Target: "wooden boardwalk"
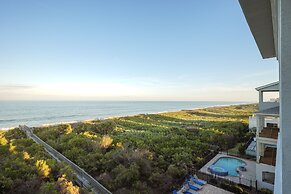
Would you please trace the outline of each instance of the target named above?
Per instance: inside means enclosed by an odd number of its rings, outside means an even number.
[[[43,145],[45,149],[52,157],[58,161],[62,161],[66,163],[71,166],[77,176],[78,181],[85,187],[89,189],[92,189],[93,192],[97,194],[110,194],[112,193],[108,190],[101,184],[95,179],[81,168],[52,147],[42,140],[36,135],[33,133],[32,129],[24,125],[19,126],[19,128],[27,134],[27,136],[37,143]]]

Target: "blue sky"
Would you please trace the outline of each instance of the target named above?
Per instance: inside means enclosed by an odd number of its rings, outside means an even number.
[[[264,60],[262,59],[237,1],[227,0],[206,0],[202,1],[186,0],[181,1],[175,0],[114,0],[98,1],[94,0],[80,1],[69,0],[65,1],[52,0],[48,1],[14,0],[14,1],[0,1],[0,100],[209,100],[232,101],[257,101],[257,94],[254,87],[278,80],[278,65],[275,59]]]

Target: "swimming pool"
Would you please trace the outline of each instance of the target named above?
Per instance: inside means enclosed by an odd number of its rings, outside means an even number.
[[[239,176],[238,171],[237,173],[237,168],[241,166],[246,166],[246,163],[243,161],[239,159],[228,157],[220,157],[215,163],[209,167],[210,172],[211,172],[218,175],[225,176],[227,175],[232,176]],[[219,173],[222,171],[224,170],[228,173],[221,173],[223,174]],[[219,172],[217,172],[216,169],[219,169]]]

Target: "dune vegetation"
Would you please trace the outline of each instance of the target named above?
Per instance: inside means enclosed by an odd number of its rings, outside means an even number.
[[[35,194],[39,193],[44,194],[65,194],[88,193],[89,192],[73,184],[75,177],[70,167],[69,167],[63,163],[58,163],[47,154],[43,148],[43,147],[35,143],[30,139],[26,138],[26,135],[20,130],[18,128],[6,131],[0,131],[0,194]]]
[[[88,172],[110,190],[115,193],[167,193],[173,188],[181,184],[186,176],[190,173],[200,168],[205,162],[205,158],[215,150],[227,150],[233,147],[238,143],[247,141],[250,135],[247,130],[248,122],[248,117],[257,109],[257,105],[238,105],[236,106],[215,107],[196,110],[187,110],[157,114],[146,114],[80,123],[68,125],[62,125],[40,128],[35,128],[34,132],[45,141]]]

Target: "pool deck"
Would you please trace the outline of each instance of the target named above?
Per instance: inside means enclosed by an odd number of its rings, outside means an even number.
[[[238,157],[230,156],[225,154],[219,153],[211,160],[199,170],[200,172],[212,175],[211,174],[208,170],[209,165],[210,166],[220,158],[223,157],[227,157],[239,159],[243,161],[247,164],[246,167],[247,171],[239,173],[241,174],[240,177],[226,176],[218,176],[218,177],[229,180],[233,182],[238,183],[245,185],[250,186],[250,184],[255,185],[256,175],[256,162],[254,161],[249,160],[240,158]]]
[[[205,184],[207,185],[204,185],[202,189],[198,191],[193,192],[195,191],[190,190],[188,191],[194,194],[233,194],[233,193],[222,189],[209,184]],[[183,187],[180,191],[176,192],[179,194],[183,194],[184,189],[187,189]]]

